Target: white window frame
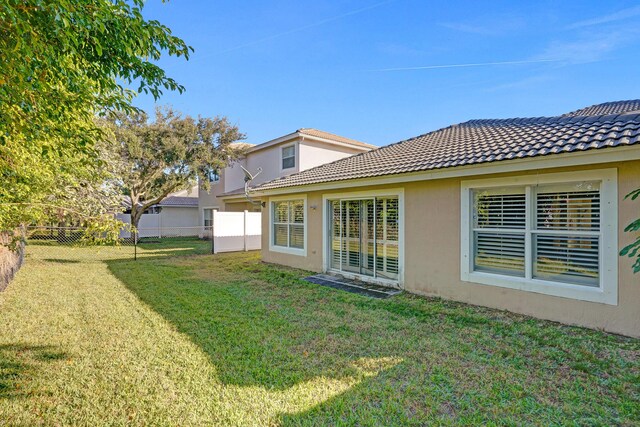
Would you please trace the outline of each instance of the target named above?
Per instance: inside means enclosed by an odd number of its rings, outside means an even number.
[[[404,188],[389,188],[387,189],[360,191],[352,191],[324,194],[322,202],[322,213],[323,217],[322,226],[322,235],[323,233],[322,246],[323,272],[328,272],[332,271],[330,264],[330,255],[329,250],[331,246],[331,236],[329,230],[329,223],[331,215],[329,207],[329,201],[346,199],[350,200],[361,199],[369,199],[373,197],[398,197],[399,212],[398,237],[399,241],[398,256],[398,276],[396,280],[381,278],[374,278],[370,276],[342,271],[338,272],[342,276],[385,286],[399,287],[404,290],[404,276],[405,270],[404,266],[405,256],[405,217]]]
[[[307,206],[307,197],[305,193],[304,195],[293,195],[277,197],[273,197],[269,199],[269,214],[269,230],[268,234],[269,240],[269,250],[273,252],[283,253],[292,255],[303,256],[307,256],[307,246],[308,248],[307,237],[308,211]],[[276,202],[291,201],[295,201],[298,200],[302,200],[303,202],[304,219],[303,228],[303,249],[275,245],[273,233],[274,227],[274,206]]]
[[[280,155],[280,170],[283,171],[288,171],[296,168],[298,159],[297,158],[298,149],[296,144],[290,144],[281,147]],[[285,168],[283,163],[285,159],[287,159],[291,158],[291,156],[287,157],[284,157],[284,150],[288,148],[293,148],[294,152],[293,157],[294,161],[294,165],[290,167]]]
[[[203,227],[206,227],[205,223],[206,217],[206,212],[204,211],[211,210],[212,212],[212,216],[211,220],[213,221],[213,211],[218,211],[219,209],[219,207],[215,206],[203,206],[202,211],[203,223],[202,221]]]
[[[617,168],[567,172],[488,179],[461,181],[461,281],[501,287],[611,305],[618,305],[618,203]],[[516,277],[493,273],[473,271],[473,190],[496,187],[525,186],[527,193],[527,217],[530,222],[533,215],[532,196],[532,188],[537,185],[564,184],[584,181],[600,181],[600,187],[600,263],[600,281],[598,287],[594,287],[536,279],[532,277],[531,269],[532,263],[532,246],[527,239],[525,250],[525,259],[526,273],[525,277]]]

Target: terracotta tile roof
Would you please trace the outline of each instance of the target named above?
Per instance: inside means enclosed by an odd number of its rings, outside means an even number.
[[[373,145],[338,135],[312,128],[300,128],[296,132],[303,135],[309,135],[309,136],[327,139],[355,146],[373,149],[378,147]]]
[[[265,183],[257,187],[258,191],[280,188],[423,171],[555,154],[640,144],[640,113],[636,114],[593,116],[566,116],[531,118],[473,120],[422,135],[377,149],[356,155]]]
[[[596,116],[617,114],[640,113],[640,99],[632,100],[609,102],[595,105],[564,114],[565,117],[588,116]]]

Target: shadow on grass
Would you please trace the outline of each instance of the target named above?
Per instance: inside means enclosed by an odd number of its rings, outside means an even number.
[[[343,393],[298,414],[282,414],[280,421],[286,424],[404,424],[416,419],[447,423],[463,419],[470,423],[499,422],[504,419],[520,422],[545,423],[578,416],[593,416],[606,423],[640,416],[640,404],[635,410],[628,396],[634,386],[634,375],[640,368],[636,355],[640,354],[639,341],[468,305],[406,295],[385,300],[373,299],[302,282],[306,272],[260,263],[258,254],[221,254],[214,256],[148,258],[137,261],[107,261],[110,271],[132,292],[194,342],[209,356],[221,383],[249,387],[258,386],[270,390],[285,390],[319,377],[351,380],[352,387]],[[358,362],[395,359],[393,366],[358,368]],[[574,389],[590,390],[593,395],[575,395]]]
[[[352,362],[361,358],[381,358],[394,356],[394,349],[365,346],[359,348],[352,345],[351,337],[355,332],[332,306],[326,309],[336,317],[326,323],[316,311],[334,291],[310,285],[300,280],[307,272],[268,265],[255,261],[259,254],[220,254],[215,256],[156,259],[145,258],[137,261],[111,261],[107,263],[111,272],[143,301],[185,334],[206,353],[217,368],[217,373],[221,382],[240,386],[258,386],[273,390],[283,390],[319,377],[341,379],[360,375],[360,370]],[[202,269],[206,271],[211,266],[211,279],[199,276],[195,270]]]
[[[50,258],[44,258],[43,260],[47,262],[65,264],[77,264],[81,262],[80,260],[74,259],[51,258]]]
[[[69,358],[67,353],[61,351],[57,348],[53,346],[38,346],[18,344],[13,344],[9,345],[0,345],[0,399],[17,398],[32,396],[33,392],[24,386],[29,379],[35,376],[37,369],[37,364],[44,362],[53,362]]]

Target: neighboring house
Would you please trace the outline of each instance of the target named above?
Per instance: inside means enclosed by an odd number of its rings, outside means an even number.
[[[152,236],[196,236],[200,234],[200,222],[198,210],[198,202],[197,185],[192,188],[193,189],[180,191],[171,194],[158,204],[151,207],[142,215],[138,226],[141,237]],[[128,208],[124,213],[118,214],[118,218],[126,223],[130,223],[130,211]],[[129,232],[122,231],[121,237],[129,237]]]
[[[376,147],[362,142],[314,129],[305,128],[258,145],[239,143],[247,149],[245,157],[234,162],[219,173],[212,174],[210,178],[211,189],[207,191],[201,188],[199,192],[199,204],[201,224],[211,225],[212,211],[261,211],[259,198],[255,198],[255,204],[248,201],[245,195],[245,176],[243,168],[255,175],[261,168],[262,172],[249,184],[253,186],[356,154],[368,151]]]
[[[638,201],[625,200],[625,195],[640,186],[640,100],[601,104],[556,117],[472,120],[269,182],[254,190],[267,203],[263,223],[263,260],[309,270],[329,272],[400,288],[419,294],[440,297],[640,337],[640,275],[633,275],[631,259],[619,256],[619,250],[636,237],[623,229],[640,215]]]

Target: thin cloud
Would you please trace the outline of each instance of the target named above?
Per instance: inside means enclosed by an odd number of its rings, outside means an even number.
[[[482,26],[478,26],[462,23],[440,23],[439,26],[456,31],[473,34],[482,35],[495,35],[496,31],[488,27]]]
[[[387,55],[398,56],[419,56],[425,54],[424,50],[417,49],[403,44],[397,43],[387,42],[377,43],[376,47],[378,51]]]
[[[495,15],[491,15],[481,16],[471,22],[442,22],[437,25],[454,31],[485,36],[498,36],[512,33],[526,27],[526,22],[522,17],[511,14],[501,14]]]
[[[640,15],[640,6],[634,6],[636,7],[627,8],[611,14],[598,17],[586,20],[576,22],[566,27],[566,29],[575,29],[598,25],[615,22],[635,17]]]
[[[218,54],[231,52],[237,50],[247,47],[259,44],[278,38],[303,31],[312,28],[324,25],[328,23],[348,17],[368,11],[399,0],[385,0],[372,5],[357,9],[338,15],[326,18],[319,21],[295,28],[258,39],[237,45],[233,47],[218,52]]]
[[[479,63],[446,64],[438,65],[432,65],[412,67],[387,68],[370,70],[368,71],[379,72],[406,71],[419,70],[445,69],[456,68],[477,67],[510,65],[531,64],[537,63],[560,62],[562,59],[530,59],[532,60],[510,61],[491,62]]]
[[[551,81],[557,79],[550,75],[535,75],[522,79],[489,87],[484,91],[489,92],[503,90],[507,90],[524,89],[529,88],[532,86],[538,86],[541,84],[545,84]]]
[[[557,40],[550,43],[540,54],[530,58],[534,60],[544,58],[550,58],[555,59],[569,65],[596,62],[603,60],[611,53],[637,41],[640,34],[640,30],[633,28],[627,28],[619,30],[596,32],[591,32],[581,37],[571,40]]]

